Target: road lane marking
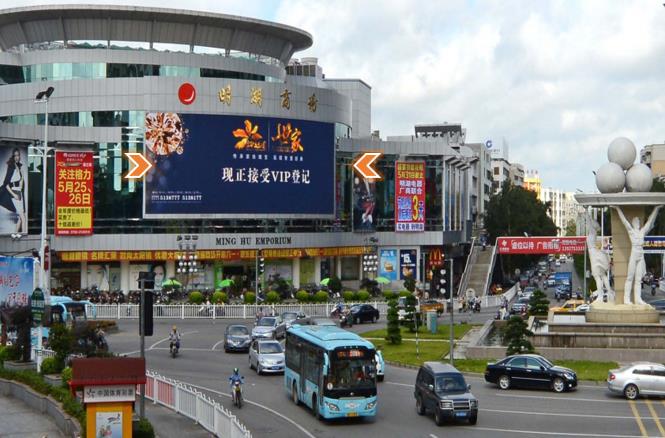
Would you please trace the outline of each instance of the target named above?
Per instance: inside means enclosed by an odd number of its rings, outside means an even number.
[[[646,402],[647,406],[652,417],[662,437],[665,437],[665,430],[662,425],[650,399],[647,399]]]
[[[641,438],[641,435],[622,435],[602,434],[584,433],[576,432],[572,433],[566,432],[549,432],[529,430],[523,430],[505,429],[476,426],[461,426],[460,429],[477,430],[508,433],[515,434],[541,435],[554,436],[563,436],[586,437],[613,438]]]
[[[624,420],[627,419],[632,419],[635,417],[631,416],[605,415],[589,414],[563,413],[540,412],[524,411],[506,410],[490,409],[481,408],[480,411],[496,413],[518,414],[525,415],[552,416],[572,417],[595,418],[620,419]]]
[[[216,347],[220,344],[226,341],[224,340],[226,339],[223,339],[219,341],[220,342],[215,343],[211,349],[213,351],[215,351]]]
[[[152,350],[153,349],[159,344],[165,341],[169,340],[169,336],[165,338],[160,340],[152,344],[148,349],[148,350]],[[184,336],[190,334],[195,334],[200,332],[198,331],[187,331],[189,332],[185,332],[181,333],[181,336]]]
[[[317,438],[311,434],[308,430],[293,420],[286,416],[266,406],[256,402],[251,401],[243,397],[243,401],[250,404],[268,411],[290,423],[293,425],[308,437],[311,438]],[[189,386],[205,390],[231,399],[231,395],[207,387],[191,384],[187,384]]]
[[[642,435],[643,437],[647,437],[649,436],[645,428],[639,413],[636,407],[636,403],[632,400],[629,400],[629,405]]]
[[[612,403],[618,403],[625,404],[625,400],[611,400],[595,399],[583,398],[563,397],[541,396],[520,395],[516,394],[493,394],[498,397],[515,398],[543,399],[556,400],[565,402],[574,401],[589,402]]]

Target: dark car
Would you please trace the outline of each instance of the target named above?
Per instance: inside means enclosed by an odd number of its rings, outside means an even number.
[[[367,304],[359,304],[351,307],[350,311],[351,313],[353,325],[364,322],[374,322],[379,319],[379,311],[371,305]]]
[[[224,338],[224,352],[235,351],[241,351],[248,352],[249,350],[251,341],[249,328],[243,325],[230,325],[226,327]]]
[[[555,365],[542,356],[530,354],[509,356],[496,363],[486,365],[485,380],[498,385],[501,389],[506,390],[512,387],[541,388],[547,388],[559,393],[577,387],[577,376],[573,370]]]
[[[554,295],[557,300],[565,299],[566,300],[571,299],[572,295],[572,291],[566,286],[562,284],[563,285],[560,285],[556,286]]]
[[[465,420],[474,426],[477,422],[478,410],[478,401],[470,391],[470,385],[467,385],[463,375],[451,365],[437,362],[425,362],[420,368],[417,376],[414,393],[416,401],[416,410],[419,415],[424,415],[429,412],[434,414],[436,424],[440,426],[447,420]]]
[[[529,298],[523,297],[524,298],[519,298],[517,301],[512,304],[510,312],[512,314],[519,314],[527,310],[528,310],[529,300]]]

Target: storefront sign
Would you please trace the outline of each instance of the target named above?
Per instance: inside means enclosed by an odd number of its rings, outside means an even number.
[[[413,249],[409,249],[405,250],[400,250],[400,280],[403,280],[409,277],[415,278],[416,273],[417,257],[417,250]]]
[[[97,386],[85,386],[84,392],[84,403],[106,403],[128,401],[134,401],[136,397],[135,385],[99,385]]]
[[[178,251],[168,250],[147,250],[143,251],[61,251],[57,254],[63,262],[79,262],[83,261],[92,262],[127,261],[144,261],[177,260]],[[347,247],[309,248],[263,249],[262,253],[264,257],[269,259],[284,258],[317,257],[348,256],[355,256],[370,252],[371,248],[362,246]],[[196,250],[198,260],[252,260],[256,258],[256,250]]]
[[[399,268],[398,251],[394,249],[382,249],[380,251],[379,268],[378,272],[380,276],[387,278],[388,280],[395,281],[398,279],[397,271]]]
[[[425,229],[425,162],[395,162],[395,231],[400,232],[423,232]]]
[[[91,235],[93,231],[93,199],[94,187],[93,175],[94,171],[93,152],[72,152],[56,151],[55,160],[55,235]]]
[[[497,249],[499,254],[580,254],[584,253],[586,245],[586,237],[553,237],[499,237],[497,240]]]
[[[249,217],[310,217],[333,218],[335,204],[334,195],[335,171],[334,124],[301,120],[261,117],[200,114],[148,113],[145,119],[145,136],[146,154],[154,166],[145,176],[144,191],[144,218],[199,218],[203,217],[238,218],[240,214]]]
[[[45,299],[44,294],[40,288],[36,288],[33,292],[30,299],[32,316],[34,322],[40,323],[45,309]]]
[[[643,247],[645,253],[656,254],[665,254],[665,236],[645,236],[644,241]]]

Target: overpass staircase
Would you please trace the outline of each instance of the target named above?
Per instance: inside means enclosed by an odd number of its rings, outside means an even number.
[[[496,256],[496,246],[486,246],[485,251],[482,250],[482,246],[476,245],[472,245],[471,251],[468,257],[467,262],[460,286],[459,293],[464,293],[468,296],[473,295],[480,297],[487,295],[487,293]]]

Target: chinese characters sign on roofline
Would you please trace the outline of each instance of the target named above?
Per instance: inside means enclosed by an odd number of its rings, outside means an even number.
[[[566,237],[546,236],[544,237],[499,237],[497,240],[497,250],[498,254],[582,254],[585,250],[586,237]]]

